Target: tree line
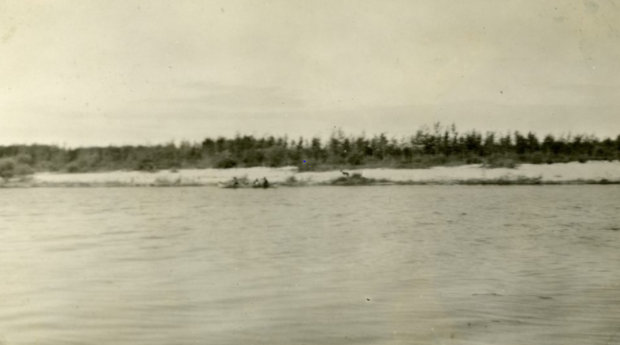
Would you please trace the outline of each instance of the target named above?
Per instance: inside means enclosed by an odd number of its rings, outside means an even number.
[[[0,167],[12,167],[26,173],[33,171],[88,172],[94,171],[131,170],[153,171],[164,169],[199,168],[223,168],[264,166],[269,167],[296,166],[303,170],[323,170],[341,168],[371,168],[376,167],[399,168],[423,168],[442,165],[483,164],[489,167],[513,167],[521,163],[546,164],[576,161],[583,162],[590,160],[618,160],[620,156],[620,134],[615,138],[602,138],[583,134],[556,136],[550,134],[540,137],[533,133],[514,132],[503,134],[492,132],[483,133],[475,130],[460,133],[454,125],[446,126],[437,123],[430,127],[424,126],[408,137],[396,138],[381,134],[368,137],[364,135],[347,135],[341,130],[335,130],[326,140],[318,137],[308,138],[295,138],[267,136],[237,135],[232,138],[207,138],[200,142],[169,143],[161,145],[133,145],[98,147],[67,148],[54,145],[16,145],[0,146]]]

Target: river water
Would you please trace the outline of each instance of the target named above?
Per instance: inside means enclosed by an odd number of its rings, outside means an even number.
[[[230,190],[214,188],[111,188],[1,189],[0,210],[0,344],[162,344],[540,344],[620,344],[620,186],[532,186],[528,187],[460,186],[377,186],[373,187],[317,187],[264,190]]]

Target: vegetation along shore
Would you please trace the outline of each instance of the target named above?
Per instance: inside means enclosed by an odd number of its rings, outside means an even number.
[[[0,174],[3,186],[116,185],[210,185],[222,180],[221,175],[226,177],[250,175],[256,178],[264,177],[253,173],[259,169],[280,183],[290,185],[327,184],[341,185],[457,183],[462,184],[545,184],[568,183],[616,183],[620,177],[616,167],[620,158],[620,134],[615,138],[602,138],[581,134],[560,136],[546,135],[540,138],[533,133],[514,132],[505,134],[473,131],[460,133],[454,125],[445,127],[438,123],[430,127],[423,127],[410,136],[397,139],[383,134],[370,137],[346,135],[342,130],[335,130],[327,140],[316,137],[292,139],[285,137],[238,135],[233,138],[207,138],[199,143],[182,142],[178,144],[65,148],[55,145],[16,145],[0,146]],[[591,172],[569,179],[552,176],[570,176],[570,172],[547,173],[558,169],[550,167],[561,166],[563,170],[579,170],[579,164]],[[430,176],[413,176],[407,180],[396,178],[399,170],[429,171]],[[449,167],[455,172],[449,179],[442,178],[442,173]],[[539,166],[538,176],[531,174],[526,166]],[[364,172],[354,176],[344,176],[340,170]],[[324,172],[331,177],[323,180]]]

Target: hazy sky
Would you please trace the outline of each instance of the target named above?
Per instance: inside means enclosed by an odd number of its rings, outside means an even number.
[[[50,1],[0,0],[0,143],[52,143],[72,145],[155,143],[184,139],[197,142],[207,136],[242,134],[328,135],[334,125],[352,134],[385,132],[397,136],[412,134],[422,125],[455,122],[460,129],[535,131],[539,133],[585,132],[607,137],[620,134],[620,0],[533,0],[511,1],[481,0],[326,1],[316,0],[136,1],[130,0]]]

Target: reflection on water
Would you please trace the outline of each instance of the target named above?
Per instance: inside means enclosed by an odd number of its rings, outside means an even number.
[[[0,338],[7,344],[449,344],[620,344],[620,188],[614,186],[501,187],[414,186],[341,188],[327,187],[262,190],[225,190],[213,188],[38,189],[0,190],[4,200],[0,206]]]

